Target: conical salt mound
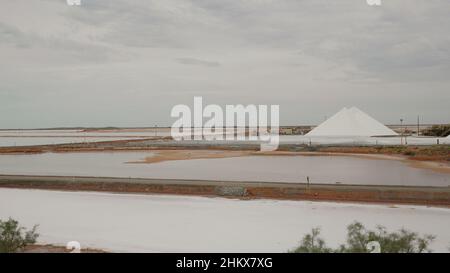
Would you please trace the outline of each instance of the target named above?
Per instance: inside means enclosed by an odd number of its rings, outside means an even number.
[[[398,134],[362,111],[355,107],[349,109],[345,108],[340,111],[307,134],[307,136],[396,136]]]

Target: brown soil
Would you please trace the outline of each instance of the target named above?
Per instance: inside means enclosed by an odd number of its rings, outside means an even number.
[[[37,244],[33,245],[26,246],[25,249],[20,252],[22,253],[70,253],[71,251],[66,249],[65,247],[60,246],[48,245],[44,245]],[[98,249],[86,248],[85,249],[81,249],[80,253],[107,253],[106,251]]]
[[[69,177],[15,176],[0,175],[0,188],[16,188],[74,191],[93,191],[121,193],[166,194],[204,196],[217,196],[244,199],[270,199],[354,202],[401,204],[408,204],[450,206],[450,187],[416,187],[349,185],[341,184],[337,185],[294,183],[271,183],[249,182],[187,180],[159,179],[117,178],[79,177]]]

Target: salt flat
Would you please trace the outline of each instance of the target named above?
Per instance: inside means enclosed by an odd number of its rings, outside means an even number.
[[[135,138],[123,137],[124,138],[116,137],[44,137],[37,136],[30,137],[24,136],[22,137],[0,137],[0,147],[32,146],[47,145],[63,144],[86,143],[109,141],[128,140],[132,140]]]
[[[294,247],[305,233],[317,226],[322,227],[323,236],[332,247],[344,242],[347,225],[356,219],[372,229],[378,224],[386,226],[391,230],[403,227],[419,232],[436,235],[437,239],[431,246],[434,251],[448,252],[450,245],[450,209],[415,206],[397,206],[320,202],[260,200],[245,201],[217,198],[171,196],[159,195],[136,195],[81,192],[67,192],[11,189],[0,189],[0,218],[14,217],[28,227],[39,223],[40,242],[64,245],[68,241],[77,240],[85,247],[95,247],[114,251],[139,252],[284,252]]]

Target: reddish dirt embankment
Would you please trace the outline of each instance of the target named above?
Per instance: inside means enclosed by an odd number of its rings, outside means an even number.
[[[270,183],[248,182],[212,181],[153,179],[109,178],[81,177],[50,177],[28,176],[0,176],[0,187],[9,188],[20,188],[77,191],[96,191],[120,193],[141,193],[209,196],[217,196],[244,199],[262,199],[306,200],[381,203],[433,205],[450,206],[450,187],[412,187],[390,186],[378,186],[315,184],[309,185],[302,183]]]
[[[70,253],[71,251],[72,250],[67,250],[65,247],[52,245],[44,245],[36,244],[34,245],[30,245],[25,247],[20,253]],[[106,251],[98,249],[85,248],[80,250],[80,253],[107,253]]]

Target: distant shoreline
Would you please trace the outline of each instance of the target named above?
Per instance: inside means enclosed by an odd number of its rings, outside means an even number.
[[[145,151],[180,150],[189,150],[196,151],[200,150],[219,151],[229,151],[251,153],[259,151],[259,145],[251,144],[226,144],[202,143],[190,144],[175,142],[168,136],[161,136],[159,137],[150,137],[135,139],[127,139],[87,143],[65,144],[46,145],[7,147],[0,147],[0,154],[27,154],[51,152],[88,152]],[[339,155],[343,154],[352,155],[360,155],[389,156],[382,159],[391,159],[388,157],[396,157],[396,159],[406,159],[418,161],[431,161],[440,162],[444,165],[450,165],[450,144],[432,145],[403,145],[363,146],[357,145],[353,146],[347,145],[315,145],[289,144],[281,143],[278,150],[269,154],[276,155],[281,154],[285,155],[306,154],[312,154]]]

